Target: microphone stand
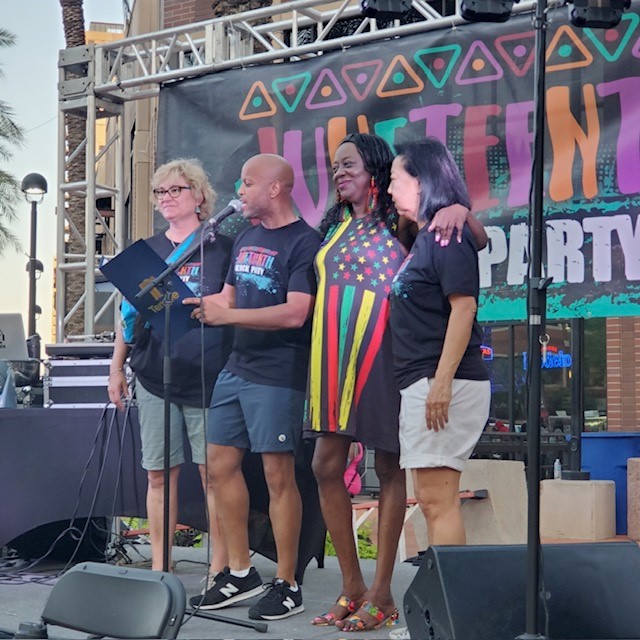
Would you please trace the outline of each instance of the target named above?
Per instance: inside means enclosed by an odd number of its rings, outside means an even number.
[[[136,298],[141,298],[149,293],[155,287],[163,291],[164,322],[163,359],[163,389],[164,411],[164,445],[163,468],[164,476],[163,499],[163,571],[168,573],[169,569],[170,521],[170,417],[172,376],[171,355],[171,309],[173,301],[171,282],[171,275],[191,258],[199,247],[201,239],[203,240],[204,225],[201,225],[200,233],[196,233],[192,244],[180,257],[168,264],[167,268],[165,269],[136,294]],[[216,230],[213,230],[213,243]]]
[[[540,568],[542,552],[539,530],[540,520],[540,408],[542,383],[541,374],[542,361],[541,348],[545,348],[548,341],[546,326],[547,289],[552,279],[542,276],[542,250],[544,233],[543,200],[544,191],[545,75],[546,32],[548,25],[546,13],[548,0],[537,0],[534,20],[535,36],[535,79],[534,154],[529,244],[530,248],[527,291],[528,339],[528,369],[529,383],[527,407],[527,449],[528,455],[527,476],[528,498],[527,541],[526,631],[515,640],[548,640],[539,628],[539,609],[541,602],[543,581]]]
[[[205,242],[214,244],[220,224],[212,224],[202,223],[191,244],[177,259],[169,263],[167,267],[136,294],[136,298],[141,298],[149,293],[153,288],[157,287],[163,291],[163,304],[165,312],[164,323],[164,339],[163,360],[164,446],[163,469],[164,478],[163,505],[163,571],[168,572],[169,568],[170,522],[170,419],[172,372],[171,357],[171,310],[173,302],[171,283],[171,275],[187,262]],[[262,622],[247,622],[227,617],[200,611],[196,609],[191,615],[243,627],[251,628],[258,632],[263,633],[267,631],[268,625]]]

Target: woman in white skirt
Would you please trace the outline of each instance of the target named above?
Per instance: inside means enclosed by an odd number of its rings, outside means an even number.
[[[394,279],[390,296],[391,302],[390,325],[393,339],[394,369],[401,391],[400,430],[400,467],[412,470],[416,497],[427,521],[430,543],[441,545],[465,544],[466,538],[460,510],[459,489],[460,475],[488,419],[490,400],[490,378],[481,356],[481,332],[476,320],[479,280],[477,246],[472,233],[465,227],[460,242],[452,242],[445,248],[435,241],[435,233],[428,231],[429,221],[438,209],[457,202],[471,209],[467,188],[450,153],[444,145],[434,138],[398,146],[398,155],[393,162],[389,190],[399,214],[417,223],[419,230],[414,245]]]

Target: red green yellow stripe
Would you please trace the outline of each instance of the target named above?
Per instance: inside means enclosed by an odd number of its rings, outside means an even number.
[[[338,301],[339,291],[338,287],[334,285],[329,288],[329,292],[326,321],[327,379],[328,430],[334,432],[337,430],[338,379],[339,379],[338,360]]]
[[[318,287],[315,304],[312,328],[310,367],[309,400],[309,411],[312,430],[321,430],[321,400],[324,323],[325,287]],[[327,252],[338,240],[348,226],[348,221],[344,221],[339,227],[328,242],[320,249],[316,257],[316,266],[319,282],[326,282],[326,269],[324,263]]]
[[[355,404],[357,407],[363,390],[373,366],[376,356],[381,346],[388,320],[389,308],[389,303],[386,297],[382,302],[376,323],[375,328],[365,355],[362,361],[356,385],[355,394]]]
[[[342,302],[340,312],[340,324],[339,347],[339,371],[342,372],[346,341],[349,327],[349,318],[352,312],[352,311],[356,288],[350,285],[345,287],[343,291]]]
[[[339,424],[341,430],[346,429],[348,422],[348,418],[353,401],[355,387],[355,383],[358,354],[363,341],[372,311],[375,298],[375,293],[371,291],[364,291],[361,304],[356,321],[354,333],[343,385],[343,391],[340,406]]]

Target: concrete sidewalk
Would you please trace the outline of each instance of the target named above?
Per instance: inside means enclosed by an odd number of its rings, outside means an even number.
[[[291,638],[325,639],[350,637],[359,638],[388,638],[389,632],[399,626],[386,627],[374,632],[346,634],[333,627],[317,627],[310,624],[311,619],[327,610],[340,594],[341,581],[337,558],[325,557],[325,568],[319,569],[313,559],[307,568],[302,587],[305,612],[280,621],[268,622],[267,633],[259,633],[252,628],[242,627],[227,623],[196,618],[187,619],[177,638],[222,639],[278,639]],[[63,566],[51,567],[45,572],[31,573],[24,575],[21,581],[8,582],[4,579],[0,581],[0,630],[15,632],[21,622],[38,622],[54,581],[46,582],[42,579],[60,570]],[[174,572],[184,584],[188,597],[201,592],[206,571],[206,549],[175,547],[174,552]],[[401,612],[404,595],[418,568],[408,563],[398,563],[394,573],[393,590],[396,603]],[[247,612],[256,599],[252,599],[236,606],[211,612],[217,615],[249,623]],[[274,577],[275,563],[255,553],[253,561],[264,581],[268,582]],[[49,627],[49,638],[86,638],[87,634],[57,627]],[[136,550],[129,554],[135,566],[141,566],[137,561],[149,556],[150,552],[148,545],[136,545]],[[370,584],[375,568],[375,560],[362,560],[361,564],[366,581]],[[402,612],[399,625],[404,626]]]

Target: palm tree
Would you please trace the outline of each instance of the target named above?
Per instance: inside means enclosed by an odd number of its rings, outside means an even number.
[[[212,15],[214,18],[226,16],[264,7],[272,4],[272,0],[215,0],[211,3]]]
[[[60,0],[66,48],[86,45],[84,22],[83,0]],[[65,115],[66,135],[66,148],[69,155],[81,146],[86,134],[86,118],[68,113]],[[65,309],[56,309],[57,314],[66,314],[67,310],[71,309],[84,292],[85,282],[83,273],[68,273],[66,276]],[[70,193],[67,202],[67,215],[78,231],[81,237],[85,238],[85,201],[81,195]],[[85,180],[85,152],[83,146],[81,150],[67,166],[67,181],[73,183]],[[82,313],[76,312],[69,320],[66,329],[66,333],[73,334],[84,334],[84,319]],[[70,253],[80,255],[86,252],[83,243],[72,233],[66,250]]]
[[[0,167],[0,256],[9,245],[19,251],[20,245],[17,238],[10,230],[7,223],[15,219],[16,213],[15,208],[20,196],[20,184],[13,175]],[[14,112],[7,102],[0,100],[0,162],[8,162],[12,156],[12,148],[18,147],[22,145],[24,137],[22,129],[14,120]],[[4,29],[0,28],[0,47],[5,47],[13,45],[15,41],[14,35]],[[5,76],[0,66],[0,80]]]

